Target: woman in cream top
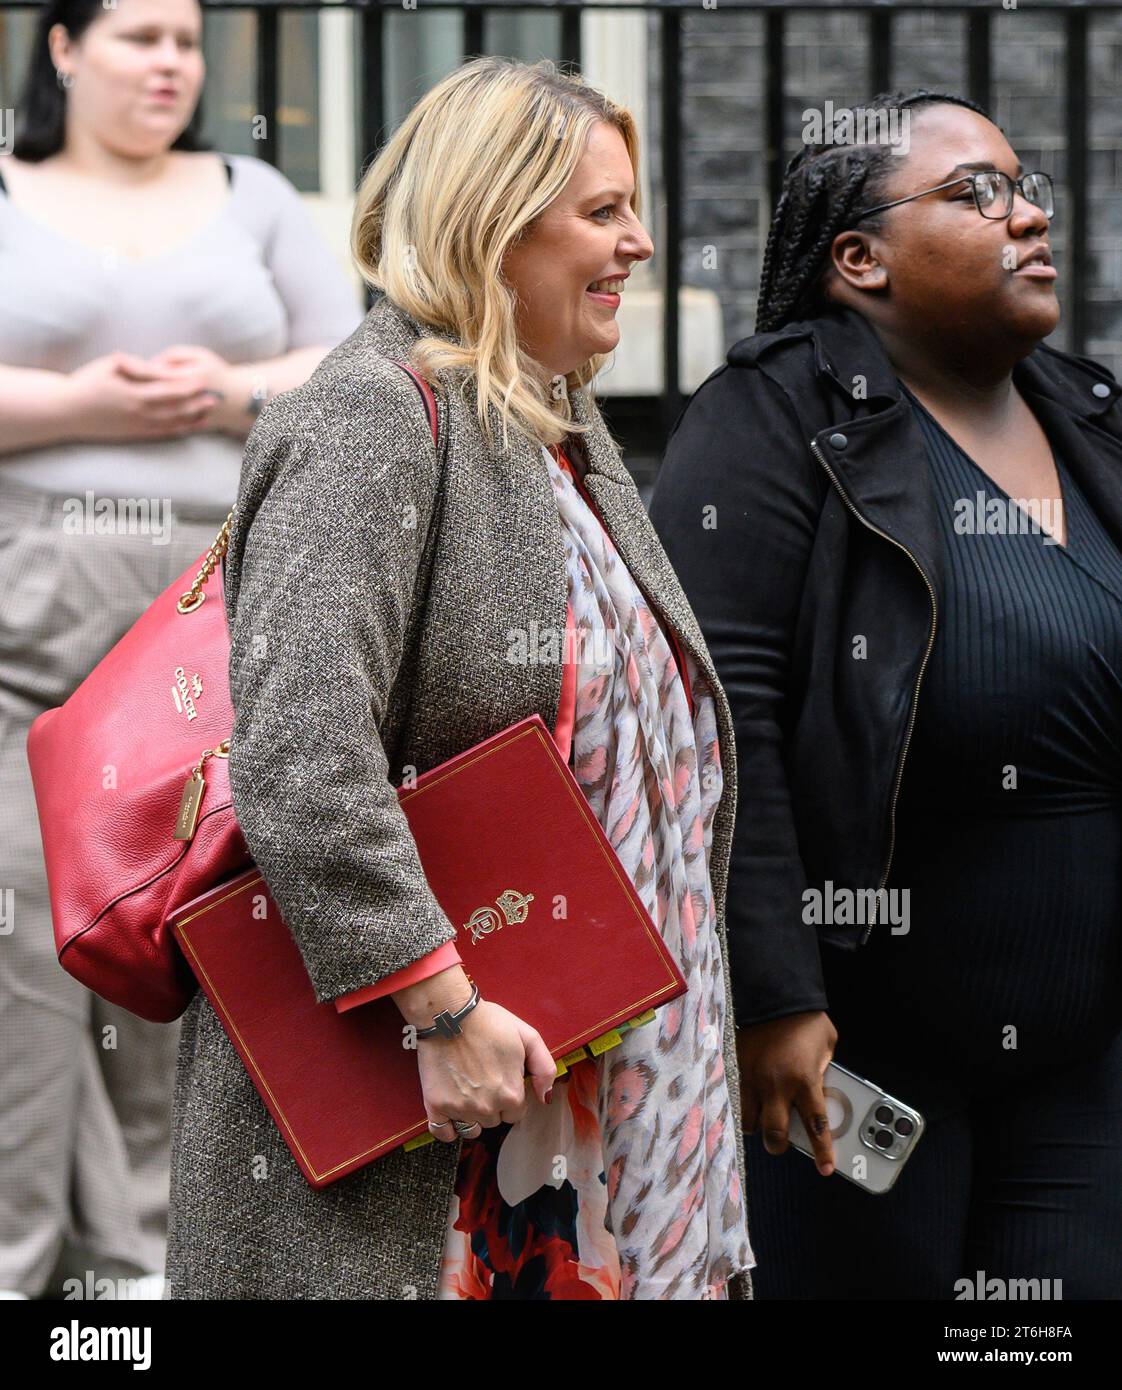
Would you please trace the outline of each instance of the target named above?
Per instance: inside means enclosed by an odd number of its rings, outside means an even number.
[[[193,117],[202,87],[201,12],[195,0],[69,0],[44,6],[17,115],[15,152],[0,161],[0,878],[10,901],[12,923],[0,940],[0,1290],[26,1297],[71,1291],[63,1281],[152,1275],[156,1295],[164,1264],[171,1087],[178,1028],[149,1024],[97,999],[58,966],[32,786],[25,752],[28,728],[42,711],[62,703],[153,600],[206,551],[236,495],[244,442],[262,398],[296,386],[362,318],[357,296],[317,235],[295,190],[281,174],[254,157],[212,153],[198,140]]]

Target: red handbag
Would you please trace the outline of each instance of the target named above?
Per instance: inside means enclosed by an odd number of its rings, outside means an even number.
[[[221,570],[234,514],[232,509],[211,547],[154,602],[60,707],[42,713],[30,727],[27,749],[43,843],[57,956],[64,969],[99,996],[153,1022],[171,1022],[184,1013],[198,986],[165,921],[171,907],[209,889],[253,862],[233,811],[227,761],[234,718],[228,675],[230,653]],[[426,381],[401,362],[421,391],[434,440],[438,444],[436,402]]]

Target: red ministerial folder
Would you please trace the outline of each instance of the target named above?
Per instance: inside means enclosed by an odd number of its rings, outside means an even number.
[[[457,929],[456,946],[482,997],[499,1003],[537,1028],[553,1057],[566,1065],[588,1043],[596,1053],[620,1040],[617,1030],[685,992],[685,981],[541,718],[534,714],[418,777],[414,787],[398,790],[432,892]],[[430,1140],[414,1049],[407,1048],[404,1019],[389,995],[340,1013],[331,1001],[319,1004],[298,948],[256,867],[181,906],[167,918],[180,946],[307,1180],[321,1188],[419,1136]]]

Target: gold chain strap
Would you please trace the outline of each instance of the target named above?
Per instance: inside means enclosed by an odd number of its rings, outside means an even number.
[[[185,614],[195,610],[205,601],[206,595],[203,591],[204,586],[226,553],[235,509],[232,508],[212,545],[208,549],[201,567],[190,589],[179,598],[177,608],[178,612]]]

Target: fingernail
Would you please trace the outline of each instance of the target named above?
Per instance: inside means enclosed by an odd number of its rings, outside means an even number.
[[[828,1176],[832,1174],[834,1170],[834,1165],[829,1163],[821,1165],[819,1171],[824,1176]]]

